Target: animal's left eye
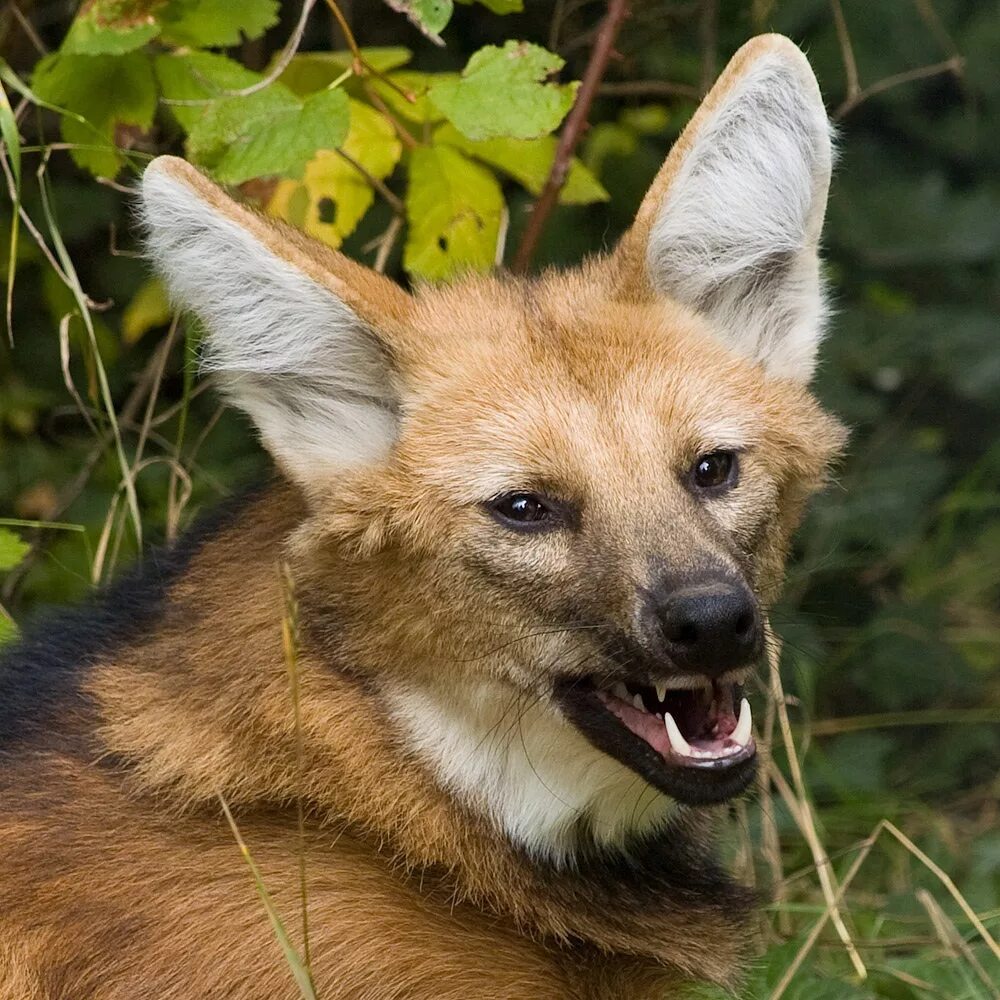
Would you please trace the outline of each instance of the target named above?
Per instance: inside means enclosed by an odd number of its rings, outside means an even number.
[[[698,457],[691,470],[691,480],[695,487],[701,490],[718,490],[735,485],[738,473],[738,466],[736,453],[728,450],[717,450]]]
[[[555,526],[560,518],[554,504],[535,494],[524,492],[515,492],[498,496],[486,504],[487,508],[501,524],[516,530],[538,530]]]

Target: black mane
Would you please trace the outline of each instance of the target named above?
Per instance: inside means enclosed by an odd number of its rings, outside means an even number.
[[[205,542],[231,524],[242,510],[262,491],[259,485],[227,500],[199,517],[173,546],[150,549],[133,568],[108,587],[94,593],[80,605],[47,613],[28,624],[19,640],[0,648],[0,755],[8,754],[37,736],[59,737],[60,711],[74,706],[87,707],[80,683],[89,667],[114,649],[131,640],[156,621],[170,586],[181,576]]]

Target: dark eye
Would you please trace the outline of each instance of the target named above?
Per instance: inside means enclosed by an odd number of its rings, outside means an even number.
[[[696,461],[691,471],[692,482],[698,489],[707,490],[715,490],[734,485],[736,480],[737,468],[736,454],[732,451],[718,450],[700,456]]]
[[[553,505],[535,494],[523,492],[517,492],[502,495],[488,502],[487,507],[499,521],[509,527],[522,530],[534,530],[553,526],[558,519],[558,515]]]

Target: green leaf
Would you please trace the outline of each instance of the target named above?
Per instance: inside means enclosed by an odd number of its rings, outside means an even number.
[[[406,206],[409,229],[404,255],[404,267],[413,275],[431,280],[443,278],[467,268],[486,269],[493,265],[504,203],[499,184],[493,175],[450,146],[434,146],[417,148],[411,155]]]
[[[19,535],[9,529],[0,527],[0,571],[9,571],[18,565],[30,549],[30,545],[25,542]]]
[[[385,0],[393,10],[405,15],[420,31],[437,44],[444,44],[438,35],[448,23],[453,13],[453,0]]]
[[[278,21],[279,0],[173,0],[161,18],[163,25],[163,39],[169,43],[180,46],[209,47],[233,46],[239,44],[243,37],[250,39],[257,38]]]
[[[445,124],[435,131],[434,142],[453,146],[503,172],[523,185],[530,193],[537,195],[541,192],[555,159],[557,140],[549,135],[529,140],[500,138],[476,142],[466,139],[453,125]],[[608,193],[593,174],[577,159],[573,157],[566,181],[558,197],[562,204],[586,204],[609,200]]]
[[[237,62],[222,55],[206,52],[187,52],[159,55],[153,63],[164,101],[174,117],[185,131],[190,132],[194,126],[205,114],[208,108],[222,92],[240,90],[254,85],[262,79],[260,75],[247,69]],[[174,101],[182,102],[201,101],[201,104],[170,103]]]
[[[214,177],[226,184],[237,184],[252,178],[271,176],[299,177],[318,150],[334,150],[342,145],[348,133],[350,113],[347,95],[340,89],[320,91],[301,102],[292,96],[293,105],[272,106],[264,115],[259,112],[267,102],[258,105],[249,116],[245,113],[248,98],[230,98],[218,103],[225,106],[221,115],[228,147],[211,166]],[[255,98],[270,93],[272,87],[249,96]],[[215,116],[211,123],[218,124],[221,117]],[[199,131],[204,124],[204,118],[198,125]]]
[[[160,33],[161,27],[154,14],[163,5],[164,0],[90,0],[80,8],[61,46],[61,52],[88,55],[108,54],[121,55],[141,47]]]
[[[330,85],[353,66],[353,56],[350,51],[341,51],[300,53],[294,57],[278,78],[281,83],[300,96],[306,96]],[[387,73],[409,62],[413,53],[404,47],[372,47],[360,49],[364,61],[380,73]]]
[[[430,98],[447,117],[468,139],[479,140],[501,137],[529,139],[550,133],[560,124],[572,105],[578,84],[562,85],[544,82],[549,75],[561,69],[563,61],[560,57],[536,45],[510,40],[501,48],[488,45],[473,55],[458,81],[440,81],[430,88]]]
[[[307,164],[302,182],[287,180],[278,183],[268,205],[268,211],[303,229],[311,235],[336,248],[356,227],[373,202],[375,193],[367,178],[346,159],[334,152],[321,151]],[[350,128],[342,149],[372,177],[381,180],[391,174],[401,155],[402,145],[390,123],[384,117],[365,104],[351,100],[350,105]]]
[[[470,5],[474,2],[477,2],[484,6],[492,12],[499,15],[504,15],[512,13],[518,13],[524,10],[523,0],[458,0],[461,4]]]
[[[152,123],[156,108],[156,87],[150,59],[142,53],[132,52],[121,56],[56,53],[43,58],[36,67],[32,82],[35,91],[42,100],[57,105],[81,117],[84,121],[63,114],[61,127],[65,142],[80,146],[71,150],[71,155],[78,165],[98,176],[114,177],[125,159],[118,148],[119,128],[130,125],[146,131]]]

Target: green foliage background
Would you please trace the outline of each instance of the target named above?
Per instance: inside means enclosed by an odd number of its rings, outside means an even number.
[[[964,0],[869,1],[635,2],[535,264],[569,264],[615,241],[705,86],[742,41],[761,30],[782,30],[806,48],[840,127],[840,164],[831,197],[825,246],[837,313],[817,381],[817,392],[853,429],[849,455],[803,530],[776,626],[786,641],[782,672],[803,787],[783,749],[775,750],[777,770],[793,776],[787,796],[778,782],[733,817],[734,861],[775,895],[747,996],[771,996],[798,952],[805,962],[783,995],[798,997],[996,997],[1000,963],[969,915],[995,937],[1000,924],[1000,435],[1000,142],[1000,13],[996,5]],[[63,3],[23,1],[0,12],[3,99],[0,109],[8,197],[0,198],[0,268],[10,278],[10,336],[0,341],[0,638],[46,606],[73,600],[135,558],[143,545],[171,539],[196,513],[267,467],[243,420],[224,410],[194,373],[197,334],[174,320],[136,251],[128,187],[155,152],[181,152],[258,204],[403,280],[440,280],[458,268],[510,260],[552,162],[558,129],[575,96],[604,6],[598,1],[409,0],[402,14],[375,0],[339,4],[363,52],[357,64],[328,6],[316,3],[299,37],[300,7],[272,0],[91,0],[77,14]],[[844,896],[844,924],[869,975],[863,980],[832,925],[806,940],[826,906],[804,828],[814,828],[841,880],[881,819],[889,820],[954,879],[955,893],[912,851],[884,832]],[[289,38],[299,52],[270,84]]]

